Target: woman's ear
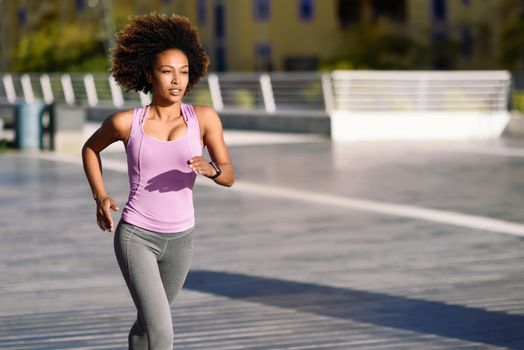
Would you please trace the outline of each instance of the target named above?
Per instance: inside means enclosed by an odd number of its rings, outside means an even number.
[[[146,73],[146,81],[150,84],[152,84],[152,75],[150,71],[149,71],[147,72]]]

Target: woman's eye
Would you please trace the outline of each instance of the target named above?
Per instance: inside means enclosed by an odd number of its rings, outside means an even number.
[[[169,71],[162,71],[163,74],[168,74],[172,72]]]
[[[186,75],[189,73],[187,71],[183,71],[183,72],[180,73]]]

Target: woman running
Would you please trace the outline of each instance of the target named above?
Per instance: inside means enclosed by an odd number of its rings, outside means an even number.
[[[185,281],[192,255],[193,233],[195,223],[192,190],[198,173],[221,185],[231,187],[236,179],[224,138],[222,125],[216,112],[211,107],[183,104],[183,97],[207,72],[209,59],[199,40],[198,32],[185,17],[151,14],[132,17],[130,23],[118,34],[113,53],[112,74],[116,81],[127,90],[151,92],[152,103],[145,107],[116,113],[106,119],[101,126],[86,142],[82,151],[84,168],[96,205],[97,225],[104,231],[115,231],[114,246],[117,260],[137,310],[137,318],[129,331],[129,349],[173,349],[173,328],[170,306]],[[126,148],[130,192],[116,229],[110,211],[119,209],[104,187],[100,152],[116,141],[122,141]],[[208,149],[211,161],[203,157],[204,146]]]

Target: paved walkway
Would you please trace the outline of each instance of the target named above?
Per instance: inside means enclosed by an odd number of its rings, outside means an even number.
[[[275,136],[260,139],[252,135],[228,133],[239,182],[231,189],[218,188],[202,178],[196,187],[197,229],[196,253],[188,280],[173,309],[176,349],[524,349],[524,210],[524,142],[380,143],[334,144],[326,140],[294,139],[292,143]],[[94,209],[78,157],[14,153],[0,155],[0,349],[125,349],[127,331],[135,313],[112,252],[112,235],[98,231],[94,218]],[[127,181],[122,153],[109,152],[104,155],[107,186],[122,207],[127,195]]]

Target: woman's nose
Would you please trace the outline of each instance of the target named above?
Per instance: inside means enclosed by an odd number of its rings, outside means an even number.
[[[173,73],[171,83],[173,84],[177,84],[178,80],[178,76],[179,77],[177,73]]]

